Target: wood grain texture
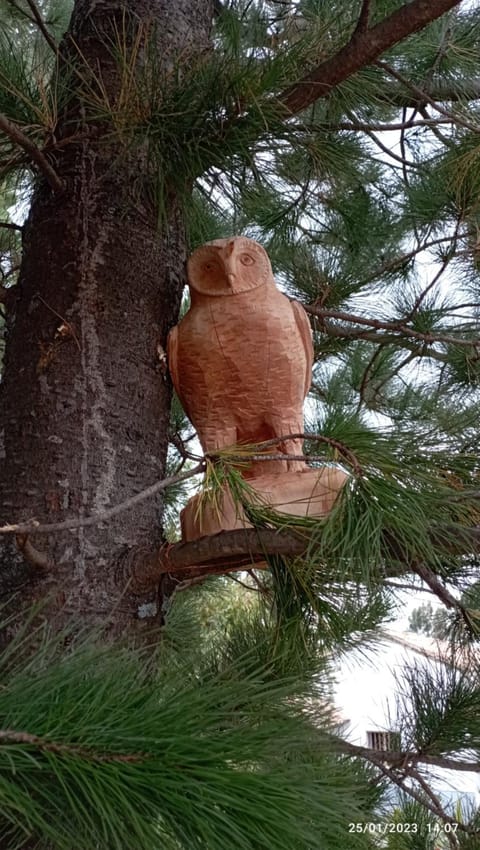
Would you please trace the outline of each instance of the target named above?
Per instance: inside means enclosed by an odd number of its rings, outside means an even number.
[[[254,489],[264,504],[286,514],[305,517],[323,517],[330,512],[339,493],[348,479],[347,473],[336,467],[326,467],[322,469],[305,469],[301,471],[290,470],[286,472],[265,474],[255,478]],[[181,515],[182,541],[193,541],[203,536],[216,534],[219,532],[252,527],[241,507],[235,504],[228,490],[223,493],[222,498],[214,503],[204,494],[199,494],[190,499]]]
[[[243,236],[209,243],[195,251],[187,265],[192,306],[179,325],[171,331],[168,344],[169,367],[176,391],[197,432],[204,451],[211,452],[241,444],[250,444],[303,431],[303,402],[310,385],[313,356],[312,336],[308,319],[301,305],[288,299],[276,286],[267,254],[258,243]],[[284,440],[276,450],[297,456],[302,453],[302,440]],[[256,462],[245,475],[254,477],[263,474],[266,463]],[[279,462],[279,468],[305,469],[300,461]]]

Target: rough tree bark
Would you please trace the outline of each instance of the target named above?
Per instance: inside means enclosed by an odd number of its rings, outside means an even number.
[[[141,146],[126,151],[106,123],[85,123],[81,99],[73,94],[62,113],[55,132],[56,138],[79,133],[82,140],[66,147],[53,165],[65,188],[56,192],[45,180],[37,186],[24,234],[24,257],[14,303],[10,306],[6,361],[0,401],[0,508],[1,521],[33,518],[49,521],[100,511],[164,477],[171,389],[157,354],[177,316],[184,278],[185,238],[180,207],[173,191],[169,198],[167,217],[159,228],[158,212],[148,193],[148,158]],[[135,544],[160,540],[162,498],[150,499],[108,524],[32,540],[56,565],[48,579],[23,562],[12,541],[0,540],[0,594],[4,599],[20,588],[27,604],[51,591],[48,616],[60,625],[73,613],[92,623],[111,617],[117,631],[124,631],[145,607],[150,598],[134,597],[116,583],[115,570],[119,556]],[[68,33],[60,48],[59,75],[66,66],[66,58],[83,57],[113,100],[120,84],[118,66],[108,46],[124,31],[132,41],[145,26],[156,40],[160,68],[167,75],[177,60],[190,64],[209,47],[212,0],[76,0]]]

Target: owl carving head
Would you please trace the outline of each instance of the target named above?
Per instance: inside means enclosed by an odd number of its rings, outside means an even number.
[[[220,296],[233,295],[251,290],[273,281],[272,269],[267,253],[260,244],[246,237],[238,236],[209,242],[198,248],[189,258],[187,268],[189,286],[195,292],[210,296]]]

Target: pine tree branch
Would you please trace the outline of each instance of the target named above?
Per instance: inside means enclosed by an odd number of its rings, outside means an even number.
[[[369,123],[357,121],[352,117],[352,121],[342,122],[325,122],[313,124],[299,124],[297,129],[306,133],[317,132],[341,131],[354,132],[383,132],[396,131],[418,127],[434,127],[440,125],[447,125],[453,123],[453,118],[448,119],[444,118],[433,119],[429,118],[419,119],[412,119],[404,121],[391,123],[381,122],[373,122]],[[292,125],[292,127],[296,127],[297,125]]]
[[[207,453],[206,457],[214,460],[222,457],[226,458],[230,461],[261,460],[261,461],[290,459],[293,460],[302,459],[306,461],[313,459],[308,456],[298,456],[286,455],[285,453],[277,455],[255,454],[258,451],[263,451],[286,441],[297,440],[308,440],[327,444],[336,450],[352,468],[353,472],[357,475],[361,474],[361,466],[357,458],[351,450],[342,442],[333,438],[309,432],[299,432],[284,435],[260,442],[254,445],[254,453],[251,455],[239,455],[223,453]]]
[[[459,81],[440,79],[430,82],[424,83],[419,87],[422,92],[422,100],[434,105],[439,101],[444,102],[472,101],[480,99],[480,78],[472,78],[467,80]],[[415,108],[418,104],[418,97],[410,97],[400,88],[396,89],[392,87],[389,91],[388,96],[384,101],[396,106],[410,108]],[[378,100],[383,101],[383,96],[379,93]]]
[[[360,13],[354,33],[354,37],[357,35],[362,34],[367,32],[369,23],[370,11],[371,0],[363,0],[361,9]]]
[[[145,548],[132,549],[120,559],[116,571],[116,580],[120,587],[128,586],[133,593],[143,594],[153,588],[157,587],[162,576],[167,573],[175,575],[182,579],[226,573],[251,568],[265,561],[266,552],[270,555],[297,556],[304,554],[308,545],[308,537],[293,531],[278,531],[274,529],[263,529],[248,528],[220,532],[214,535],[205,536],[193,541],[164,545],[154,550]]]
[[[158,549],[139,548],[131,550],[124,555],[117,571],[117,580],[122,586],[129,583],[133,592],[142,593],[157,586],[162,575],[168,573],[190,578],[202,575],[216,574],[248,568],[264,562],[266,555],[280,555],[286,557],[301,557],[308,552],[312,533],[306,526],[299,529],[249,528],[223,531],[191,541],[164,545]],[[390,537],[385,539],[386,551],[394,560],[394,565],[385,569],[385,576],[395,577],[412,571],[411,556],[402,549],[401,542],[393,541]],[[480,551],[480,526],[465,529],[455,542],[455,554],[467,554]],[[431,540],[445,546],[445,530],[432,528]]]
[[[24,228],[20,225],[15,224],[10,222],[6,222],[0,221],[0,228],[3,228],[8,229],[14,231],[22,232]]]
[[[381,346],[390,345],[396,345],[412,352],[416,357],[425,358],[430,358],[444,364],[449,363],[449,356],[440,352],[434,348],[425,344],[416,344],[399,335],[387,334],[371,331],[356,331],[340,326],[325,322],[320,329],[327,335],[335,338],[346,339],[356,339],[369,341]]]
[[[374,62],[381,54],[410,35],[414,34],[459,4],[462,0],[439,0],[434,4],[429,0],[413,0],[398,9],[378,24],[369,29],[355,30],[348,43],[333,56],[321,63],[307,75],[278,96],[277,101],[287,115],[293,115],[305,109],[319,99],[328,96],[333,89],[358,71]]]
[[[419,784],[427,798],[429,799],[432,812],[436,811],[439,817],[445,823],[454,823],[460,826],[460,822],[450,816],[443,807],[439,797],[428,784],[419,771],[410,766],[409,774],[411,778]],[[449,832],[446,837],[451,850],[458,850],[460,846],[457,836]]]
[[[467,339],[441,334],[420,332],[408,327],[402,319],[397,321],[384,321],[351,314],[343,311],[324,308],[315,304],[305,306],[306,312],[323,320],[329,318],[369,327],[378,330],[384,330],[422,342],[429,344],[440,343],[471,348],[476,348],[479,344],[478,339]],[[361,336],[361,332],[357,333],[355,329],[344,328],[339,332],[338,327],[326,325],[325,331],[335,336]],[[374,337],[382,342],[381,338]]]
[[[376,766],[384,776],[388,777],[392,782],[409,796],[420,804],[422,808],[426,808],[433,814],[445,823],[454,824],[460,829],[467,833],[473,834],[477,834],[478,830],[460,822],[451,817],[440,807],[425,799],[419,791],[406,782],[408,778],[408,773],[404,770],[401,775],[394,769],[387,766],[387,762],[381,757],[378,759],[372,755],[369,759],[370,763]]]
[[[383,761],[393,767],[400,767],[404,768],[409,764],[424,764],[445,769],[467,772],[480,772],[480,761],[476,760],[469,761],[442,756],[430,755],[424,752],[406,751],[378,750],[353,744],[341,738],[335,738],[339,750],[350,755],[370,760],[374,759]]]
[[[420,577],[446,608],[452,609],[460,615],[469,633],[473,635],[479,635],[479,630],[478,622],[473,618],[468,608],[463,605],[450,593],[447,587],[443,584],[438,575],[425,564],[414,564],[411,568],[414,573]]]
[[[27,152],[30,158],[39,168],[54,191],[61,192],[64,188],[63,183],[42,152],[20,129],[18,126],[8,119],[2,114],[0,114],[0,131],[2,131],[16,144]]]
[[[33,18],[36,24],[50,47],[56,55],[58,52],[58,46],[55,40],[49,31],[39,9],[34,0],[26,0],[26,1],[32,12]]]
[[[376,137],[375,133],[370,130],[365,130],[366,134],[370,137],[373,143],[387,156],[393,159],[401,164],[405,172],[405,168],[422,169],[423,165],[415,162],[411,160],[407,160],[402,156],[395,154],[388,146],[383,144],[380,139]]]
[[[430,104],[435,110],[456,124],[463,127],[476,134],[480,133],[480,124],[473,125],[461,116],[452,113],[441,106],[434,100],[430,98],[427,92],[413,84],[405,77],[388,64],[381,61],[375,61],[373,64],[387,72],[392,77],[400,82],[414,94],[417,98],[417,104],[425,102]]]
[[[364,278],[359,281],[359,286],[362,287],[371,282],[382,277],[386,273],[392,271],[405,265],[409,260],[413,259],[418,255],[438,245],[449,243],[451,244],[454,239],[458,240],[466,237],[465,233],[458,234],[454,234],[427,241],[420,244],[415,248],[391,260],[388,260],[381,264],[368,278]]]
[[[27,732],[8,729],[0,729],[0,745],[5,744],[9,745],[14,744],[32,747],[38,750],[61,756],[69,756],[95,762],[131,763],[144,761],[146,757],[145,753],[133,754],[98,752],[93,749],[54,741]]]

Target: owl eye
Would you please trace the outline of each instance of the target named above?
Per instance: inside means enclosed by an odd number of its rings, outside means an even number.
[[[204,264],[203,269],[204,271],[209,272],[213,271],[215,267],[213,262],[208,262]]]
[[[240,261],[243,265],[248,266],[254,264],[254,259],[248,254],[242,254],[240,257]]]

